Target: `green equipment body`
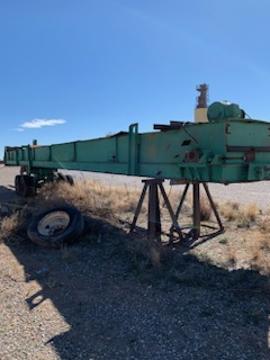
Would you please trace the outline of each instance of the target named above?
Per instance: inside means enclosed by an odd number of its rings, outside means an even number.
[[[177,180],[183,182],[202,182],[231,183],[264,180],[270,180],[270,124],[265,121],[241,119],[241,110],[235,106],[223,108],[215,103],[208,108],[209,123],[189,123],[173,122],[169,125],[156,126],[157,131],[146,133],[139,133],[137,124],[130,125],[128,132],[122,132],[108,137],[44,146],[37,146],[5,147],[4,165],[25,167],[28,175],[41,177],[52,171],[59,169],[89,171]],[[233,118],[227,117],[234,114]]]

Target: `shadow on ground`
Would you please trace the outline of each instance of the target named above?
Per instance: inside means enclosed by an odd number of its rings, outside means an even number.
[[[158,270],[152,269],[149,263],[127,251],[125,244],[128,240],[126,233],[120,229],[101,221],[90,219],[88,233],[82,241],[67,249],[58,251],[39,248],[26,240],[20,243],[7,242],[12,252],[23,266],[28,282],[35,280],[40,284],[41,290],[25,299],[30,311],[39,306],[48,298],[70,326],[70,330],[52,337],[49,341],[61,359],[210,359],[269,359],[270,355],[268,343],[270,294],[269,279],[253,271],[240,270],[231,272],[197,261],[195,257],[180,255],[177,249],[169,251],[167,262]]]
[[[12,188],[11,186],[9,187],[1,186],[0,184],[0,216],[4,214],[5,215],[8,213],[13,212],[14,210],[19,208],[25,204],[25,200],[23,198],[18,196]]]

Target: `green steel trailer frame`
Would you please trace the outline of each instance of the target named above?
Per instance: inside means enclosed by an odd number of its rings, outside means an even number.
[[[33,193],[38,185],[45,181],[54,179],[59,169],[89,171],[137,176],[151,178],[144,182],[144,188],[135,213],[132,229],[134,228],[146,193],[149,189],[148,231],[150,237],[157,236],[160,232],[159,191],[164,200],[172,219],[172,232],[177,231],[182,237],[182,230],[178,223],[178,218],[190,184],[193,186],[193,219],[192,236],[197,239],[200,235],[200,184],[204,187],[210,204],[213,209],[219,226],[217,232],[223,231],[223,227],[206,183],[221,183],[225,184],[266,180],[270,180],[270,123],[264,121],[230,118],[204,123],[188,123],[172,121],[167,125],[154,125],[155,132],[139,133],[137,124],[130,125],[128,132],[122,132],[102,138],[44,146],[35,146],[5,147],[4,160],[6,166],[21,166],[21,173],[15,178],[15,186],[18,193],[26,195]],[[176,212],[172,209],[162,183],[164,179],[169,179],[173,182],[187,184]]]

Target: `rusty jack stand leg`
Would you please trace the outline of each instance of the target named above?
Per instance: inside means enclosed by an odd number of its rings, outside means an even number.
[[[219,228],[217,232],[217,234],[223,233],[224,231],[224,227],[223,225],[220,217],[215,204],[213,200],[207,184],[205,183],[203,183],[204,188],[209,201],[211,207],[214,213],[216,219],[219,226]]]
[[[161,226],[160,210],[159,195],[159,190],[166,206],[169,212],[173,225],[173,229],[178,232],[179,235],[181,235],[181,231],[169,200],[162,183],[165,180],[161,179],[153,179],[149,180],[143,180],[144,186],[138,203],[130,229],[131,233],[135,228],[138,217],[141,211],[142,206],[147,190],[149,191],[148,204],[148,229],[147,231],[148,239],[152,239],[160,240],[162,231]]]
[[[161,225],[160,210],[159,199],[158,188],[158,184],[153,182],[149,184],[149,190],[148,211],[148,238],[152,240],[154,240],[152,239],[160,240],[161,232]]]
[[[200,212],[200,184],[198,183],[194,183],[193,186],[193,237],[194,239],[198,239],[200,236],[201,219],[199,218],[201,217]]]
[[[190,233],[193,240],[197,240],[201,235],[201,216],[200,193],[200,185],[202,184],[203,186],[211,208],[212,209],[219,227],[218,229],[210,226],[206,226],[208,227],[217,230],[211,234],[205,235],[210,238],[224,232],[224,227],[223,225],[215,204],[213,200],[208,187],[206,183],[202,183],[197,182],[192,184],[193,190],[193,226]],[[177,222],[180,215],[184,201],[185,201],[190,184],[189,182],[185,187],[175,214],[176,220]]]
[[[176,218],[177,219],[178,219],[182,209],[182,207],[186,198],[186,196],[190,185],[189,183],[185,185],[185,188],[181,197],[180,202],[177,209],[175,214]]]

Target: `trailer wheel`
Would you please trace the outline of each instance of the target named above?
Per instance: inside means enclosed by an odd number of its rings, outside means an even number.
[[[84,220],[82,214],[76,209],[72,207],[68,206],[60,206],[62,207],[53,208],[45,211],[34,217],[31,221],[28,227],[27,232],[28,237],[35,243],[44,247],[53,248],[59,248],[66,244],[74,242],[78,240],[84,229]]]
[[[35,180],[33,176],[25,175],[17,175],[15,178],[15,190],[17,194],[24,197],[33,196],[36,194],[36,185]]]

